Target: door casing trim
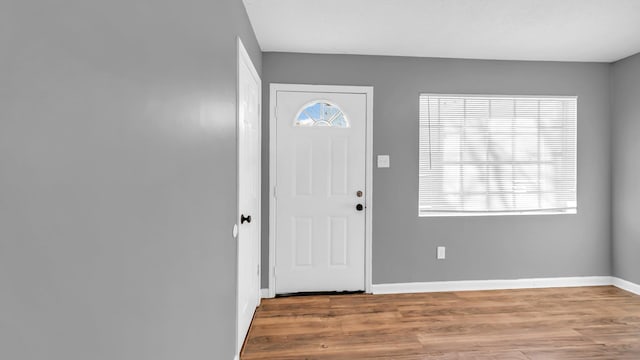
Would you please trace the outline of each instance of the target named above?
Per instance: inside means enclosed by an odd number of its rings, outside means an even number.
[[[271,83],[270,88],[270,108],[269,127],[270,131],[269,144],[269,270],[268,297],[276,297],[276,278],[275,274],[276,262],[276,198],[275,194],[276,184],[276,164],[277,158],[276,153],[277,145],[276,116],[277,92],[282,91],[344,93],[364,94],[366,98],[366,115],[365,154],[366,158],[365,169],[365,277],[365,293],[372,293],[372,249],[373,175],[373,86],[314,85],[302,84],[293,84]]]

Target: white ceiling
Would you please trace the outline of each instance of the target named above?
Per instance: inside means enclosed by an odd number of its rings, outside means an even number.
[[[640,52],[640,0],[243,0],[263,51],[317,53],[383,55],[456,58],[522,60],[579,61],[611,62]]]

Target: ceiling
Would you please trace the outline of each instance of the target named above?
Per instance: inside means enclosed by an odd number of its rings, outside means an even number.
[[[482,59],[611,62],[640,52],[640,0],[243,0],[258,39],[263,51],[339,54],[353,54]]]

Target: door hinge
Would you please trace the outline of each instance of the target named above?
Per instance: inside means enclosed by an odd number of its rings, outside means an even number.
[[[273,276],[276,277],[277,273],[275,265],[273,268]]]
[[[260,264],[257,264],[257,276],[260,276]]]
[[[276,193],[277,189],[276,191],[277,187],[275,186],[274,185],[273,192],[273,197],[276,198],[276,197],[277,191]]]

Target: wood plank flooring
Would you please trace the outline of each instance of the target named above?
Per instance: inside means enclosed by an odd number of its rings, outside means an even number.
[[[640,297],[611,286],[595,287],[428,293],[421,294],[308,296],[268,299],[264,299],[257,311],[241,356],[242,360],[261,359],[398,359],[402,360],[419,359],[455,360],[472,359],[518,359],[527,360],[550,359],[640,359]]]

